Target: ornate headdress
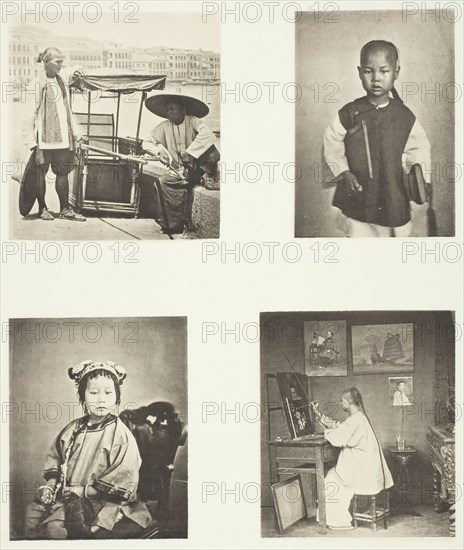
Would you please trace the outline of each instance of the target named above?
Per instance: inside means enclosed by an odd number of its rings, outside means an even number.
[[[114,375],[117,379],[120,385],[122,385],[124,379],[126,378],[127,374],[123,367],[110,361],[102,362],[97,362],[90,360],[86,360],[68,369],[68,374],[71,379],[75,381],[76,386],[78,386],[83,376],[94,370],[104,370]]]

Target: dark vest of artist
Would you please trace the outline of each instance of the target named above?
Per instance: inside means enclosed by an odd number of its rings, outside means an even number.
[[[345,139],[345,152],[350,170],[356,177],[362,188],[362,192],[350,192],[343,183],[339,184],[334,196],[333,205],[342,210],[345,215],[356,220],[388,227],[401,227],[410,221],[410,207],[403,180],[402,156],[415,120],[414,114],[400,101],[390,98],[388,106],[377,108],[368,101],[366,97],[362,97],[344,106],[339,112],[339,118],[347,133]],[[369,165],[366,147],[366,132],[371,158],[371,178],[369,174]]]

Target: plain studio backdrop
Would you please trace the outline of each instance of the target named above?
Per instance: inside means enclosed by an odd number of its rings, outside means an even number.
[[[301,168],[301,175],[296,182],[295,205],[295,237],[338,237],[344,235],[337,227],[337,209],[331,206],[335,187],[328,187],[323,184],[332,178],[324,161],[322,148],[324,131],[345,104],[365,95],[357,71],[361,47],[371,40],[391,41],[399,50],[401,71],[395,85],[406,106],[410,109],[423,126],[431,144],[432,166],[438,167],[434,183],[434,203],[438,226],[438,236],[454,236],[454,94],[460,95],[454,85],[454,28],[452,11],[447,16],[448,22],[440,12],[438,23],[433,14],[428,14],[424,22],[419,14],[407,17],[404,23],[402,11],[350,11],[352,12],[320,13],[316,23],[314,12],[304,12],[296,23],[296,79],[302,90],[301,100],[296,103],[296,162]],[[414,234],[426,237],[425,208],[413,206]]]
[[[12,489],[10,513],[12,536],[21,534],[25,505],[36,497],[38,486],[43,484],[43,471],[46,454],[59,432],[73,419],[82,416],[82,408],[78,405],[77,390],[66,369],[88,359],[99,361],[112,361],[126,368],[127,376],[121,387],[121,410],[147,405],[155,401],[171,401],[186,423],[187,413],[187,319],[182,317],[164,318],[129,318],[18,319],[10,321],[16,331],[11,340],[10,357],[10,403],[13,413],[10,417],[10,481]],[[178,449],[172,483],[171,505],[178,515],[179,521],[186,520],[187,504],[187,445]]]

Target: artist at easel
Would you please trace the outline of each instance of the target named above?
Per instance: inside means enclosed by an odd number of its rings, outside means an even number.
[[[371,495],[393,486],[393,480],[385,460],[380,444],[364,408],[362,397],[358,389],[354,387],[348,388],[342,392],[340,403],[343,410],[349,414],[348,418],[342,422],[332,419],[320,412],[318,401],[312,401],[297,376],[296,377],[302,391],[311,407],[318,422],[325,428],[324,438],[334,446],[341,448],[336,466],[329,470],[324,480],[327,527],[333,530],[352,530],[352,518],[349,512],[350,503],[354,494],[363,495]],[[295,376],[296,373],[288,357],[285,356]],[[336,494],[338,498],[329,498]]]
[[[340,402],[343,410],[349,413],[349,417],[343,422],[336,421],[321,413],[317,401],[312,401],[311,405],[317,419],[325,428],[324,437],[334,446],[342,448],[336,466],[330,469],[325,478],[325,495],[337,495],[337,498],[326,498],[327,528],[334,530],[353,530],[352,519],[349,509],[350,503],[354,494],[363,495],[372,495],[393,486],[393,480],[387,465],[379,442],[366,413],[360,392],[357,388],[352,387],[343,391]]]

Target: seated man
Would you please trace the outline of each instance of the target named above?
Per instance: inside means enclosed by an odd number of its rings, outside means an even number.
[[[325,479],[326,509],[327,525],[331,530],[353,530],[351,523],[352,518],[349,512],[350,503],[354,494],[363,495],[374,495],[385,489],[393,486],[393,481],[377,437],[366,414],[360,392],[357,388],[351,387],[343,392],[341,396],[341,405],[344,411],[349,413],[349,417],[343,422],[332,420],[320,412],[317,402],[311,403],[317,419],[325,428],[324,436],[333,445],[341,448],[336,466],[329,470]]]
[[[217,163],[219,159],[219,153],[214,145],[215,135],[201,119],[209,113],[208,105],[193,97],[176,94],[158,94],[146,99],[145,106],[157,116],[167,119],[155,127],[142,144],[143,149],[164,165],[157,174],[155,165],[153,169],[162,189],[154,187],[156,203],[160,203],[161,208],[156,208],[155,216],[162,227],[172,231],[183,230],[190,222],[193,195],[192,186],[199,183],[205,167],[212,160]],[[166,228],[161,210],[164,206],[169,222],[170,228]]]

